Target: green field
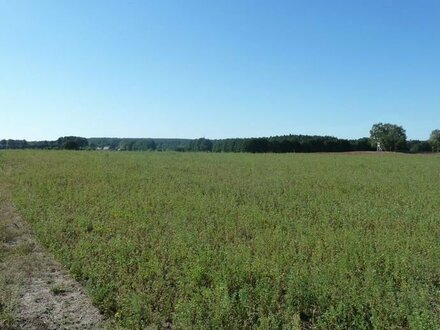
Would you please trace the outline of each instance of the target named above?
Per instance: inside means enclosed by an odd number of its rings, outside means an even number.
[[[83,283],[96,305],[119,326],[130,328],[156,327],[230,329],[248,328],[277,329],[313,328],[326,329],[440,329],[440,157],[391,154],[237,154],[136,152],[118,153],[45,151],[12,151],[0,153],[2,165],[0,182],[11,185],[15,204],[25,219],[31,223],[39,240]]]

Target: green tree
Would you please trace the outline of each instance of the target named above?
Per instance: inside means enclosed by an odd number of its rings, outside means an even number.
[[[428,142],[430,141],[411,140],[412,141],[408,141],[407,145],[410,153],[417,153],[428,152],[432,151],[432,148],[430,143]]]
[[[58,148],[74,150],[77,149],[83,149],[87,147],[88,145],[88,141],[87,139],[83,137],[72,136],[68,136],[66,137],[60,137],[57,141]]]
[[[191,141],[189,148],[189,150],[194,151],[212,151],[213,145],[212,141],[208,139],[204,138],[201,138]]]
[[[244,150],[245,152],[258,153],[270,152],[270,143],[268,139],[266,138],[249,138],[251,139],[247,139],[244,145]]]
[[[79,148],[79,146],[77,142],[73,140],[68,140],[70,141],[65,142],[63,147],[65,148],[63,149],[72,150],[78,150]]]
[[[430,136],[429,142],[431,145],[433,151],[436,152],[440,152],[440,129],[435,129],[437,130],[433,130]]]
[[[118,148],[121,150],[125,151],[129,151],[133,150],[133,145],[134,147],[135,140],[131,139],[122,139],[119,144]]]
[[[132,147],[132,150],[141,151],[154,150],[156,149],[156,145],[153,139],[137,139],[134,143]]]
[[[378,123],[373,125],[370,131],[370,140],[373,146],[377,145],[378,142],[384,150],[389,151],[397,151],[404,150],[406,146],[406,132],[402,126],[386,123],[387,124]]]

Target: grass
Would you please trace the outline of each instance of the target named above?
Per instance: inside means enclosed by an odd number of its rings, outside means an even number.
[[[7,195],[3,189],[0,189],[0,329],[13,329],[15,323],[15,319],[13,314],[15,306],[17,291],[17,285],[13,279],[14,277],[16,281],[16,276],[11,276],[10,265],[12,251],[8,243],[16,237],[16,228],[11,228],[10,223],[10,219],[3,214],[3,206],[6,200]],[[2,164],[3,158],[2,160],[0,153],[0,174],[1,176]]]
[[[130,328],[159,327],[191,328],[380,329],[439,329],[440,323],[440,157],[397,155],[286,154],[123,153],[40,151],[3,152],[6,167],[0,180],[13,186],[13,199],[22,214],[32,225],[40,241],[54,253],[86,287],[97,306],[119,326]]]
[[[56,295],[62,295],[69,291],[66,289],[64,285],[60,284],[56,284],[58,285],[53,285],[50,289],[53,294]]]
[[[11,284],[3,268],[4,267],[0,267],[0,329],[12,329],[15,323],[15,319],[13,313],[15,306],[16,292],[11,288]],[[5,261],[5,255],[4,251],[0,251],[0,262],[2,265]]]

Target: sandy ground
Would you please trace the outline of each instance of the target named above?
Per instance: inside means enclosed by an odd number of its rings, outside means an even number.
[[[105,329],[103,317],[93,305],[80,284],[76,282],[60,264],[53,259],[52,255],[37,243],[29,227],[17,213],[7,197],[7,192],[4,187],[0,187],[0,242],[1,246],[0,263],[0,310],[2,317],[0,321],[0,329]]]

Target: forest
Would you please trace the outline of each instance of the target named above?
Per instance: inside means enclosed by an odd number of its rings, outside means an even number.
[[[5,139],[0,140],[0,149],[80,149],[93,150],[100,149],[126,151],[167,151],[190,152],[196,151],[213,152],[240,152],[263,153],[286,153],[299,152],[303,153],[316,152],[339,152],[362,151],[372,151],[377,149],[368,137],[357,139],[344,139],[328,136],[304,135],[285,135],[281,136],[250,138],[208,139],[204,138],[192,139],[136,138],[102,138],[62,137],[53,141],[33,141]],[[409,140],[395,151],[415,153],[432,152],[432,145],[429,141],[417,140]]]

